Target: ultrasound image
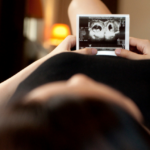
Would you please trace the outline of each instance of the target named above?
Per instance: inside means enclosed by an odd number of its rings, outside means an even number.
[[[79,19],[79,48],[90,47],[96,47],[100,50],[102,50],[106,49],[114,51],[114,48],[125,48],[125,36],[126,22],[126,18],[124,17],[90,17],[80,16]]]

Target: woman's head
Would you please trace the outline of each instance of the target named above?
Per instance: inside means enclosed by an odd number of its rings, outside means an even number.
[[[77,74],[73,76],[69,79],[70,80],[50,83],[46,84],[35,89],[28,94],[25,99],[25,102],[28,102],[36,100],[37,101],[42,102],[46,100],[51,97],[58,95],[72,95],[81,97],[86,98],[92,98],[113,103],[119,106],[124,109],[129,113],[137,120],[140,122],[142,122],[142,116],[139,110],[133,101],[114,89],[101,83],[99,83],[95,81],[87,76],[82,74]]]
[[[8,104],[0,109],[0,149],[5,150],[29,150],[40,149],[45,150],[50,149],[55,150],[86,149],[106,149],[110,150],[115,149],[137,149],[137,139],[141,146],[148,146],[142,142],[144,142],[146,134],[135,119],[141,122],[142,118],[140,112],[136,106],[131,100],[115,90],[103,84],[97,82],[86,76],[81,74],[76,74],[67,81],[56,82],[47,84],[37,88],[32,91],[27,95],[25,97]]]
[[[8,105],[4,107],[0,110],[0,149],[3,150],[71,150],[94,150],[113,150],[113,149],[117,150],[122,149],[134,150],[139,148],[146,149],[148,148],[147,141],[147,135],[132,117],[122,109],[116,105],[110,102],[99,99],[89,98],[75,97],[70,95],[66,96],[59,95],[47,99],[41,103],[37,100],[31,101],[25,104],[23,101],[13,104]]]

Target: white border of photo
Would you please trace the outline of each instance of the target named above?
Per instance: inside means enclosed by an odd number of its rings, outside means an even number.
[[[125,35],[125,49],[128,50],[129,50],[129,41],[130,25],[130,15],[126,14],[122,14],[116,15],[112,14],[110,16],[110,14],[108,15],[104,14],[106,15],[102,14],[89,14],[83,15],[85,14],[78,14],[76,20],[77,18],[76,26],[77,30],[76,31],[76,47],[78,51],[79,47],[79,17],[109,17],[107,18],[112,17],[124,17],[126,18],[126,22]],[[116,56],[115,51],[98,51],[97,55],[107,55]],[[116,49],[116,47],[113,47],[113,49]],[[98,47],[91,47],[93,48],[97,48]],[[103,48],[104,47],[100,47],[98,48]]]

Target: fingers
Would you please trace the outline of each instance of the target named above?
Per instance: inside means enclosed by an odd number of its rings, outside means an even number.
[[[66,50],[72,50],[70,49],[76,45],[76,36],[72,35],[70,35],[65,38],[67,39],[65,39],[68,44],[68,46]]]
[[[96,55],[97,53],[97,49],[93,48],[87,48],[83,49],[79,49],[81,50],[73,51],[76,53],[90,55]]]
[[[58,46],[59,48],[64,49],[70,51],[70,49],[76,45],[76,37],[72,35],[68,35],[70,36],[67,36],[63,42]]]
[[[127,50],[121,49],[116,49],[115,51],[116,55],[121,57],[133,60],[139,60],[146,59],[150,59],[149,56],[150,58],[150,56],[146,55],[143,55],[132,52]]]
[[[139,51],[143,54],[150,54],[150,41],[149,40],[145,40],[136,38],[130,37],[130,45],[136,47],[138,51]]]
[[[136,38],[130,37],[130,46],[132,47],[136,47],[137,51],[138,49],[137,53],[130,51],[122,49],[116,49],[115,51],[116,55],[124,58],[135,60],[150,59],[150,42],[149,40],[145,40]],[[142,54],[137,54],[140,53]]]

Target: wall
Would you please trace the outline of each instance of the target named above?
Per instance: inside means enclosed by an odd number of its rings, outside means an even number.
[[[68,24],[70,24],[68,16],[68,7],[71,1],[72,0],[55,0],[55,8],[56,6],[55,13],[55,18],[54,22],[57,23],[62,23],[70,25]]]
[[[149,39],[150,41],[150,0],[119,0],[118,3],[118,13],[123,14],[130,14],[131,19],[130,32],[130,36],[146,39]]]
[[[51,27],[54,23],[64,23],[70,25],[67,13],[69,4],[72,1],[70,0],[42,0],[43,4],[44,11],[45,29],[44,38],[45,40],[49,38],[50,34],[49,35]]]
[[[44,13],[44,40],[48,39],[49,38],[50,28],[54,20],[54,16],[55,6],[55,0],[42,0]]]

